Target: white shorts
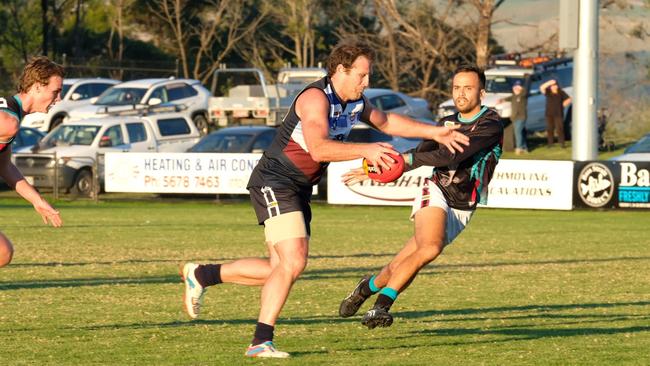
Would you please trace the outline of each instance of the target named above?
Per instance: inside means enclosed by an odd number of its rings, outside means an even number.
[[[446,212],[446,226],[444,242],[445,246],[452,243],[455,238],[462,232],[469,222],[475,210],[460,210],[449,207],[443,194],[436,184],[429,179],[425,179],[425,183],[420,191],[414,201],[410,218],[413,221],[417,211],[426,207],[438,207],[442,209]]]

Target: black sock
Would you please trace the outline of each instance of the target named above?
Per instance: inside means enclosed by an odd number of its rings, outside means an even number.
[[[259,322],[257,322],[256,328],[255,332],[254,337],[251,343],[253,345],[258,345],[263,343],[267,341],[272,341],[273,339],[274,326]]]
[[[206,265],[199,265],[195,270],[195,276],[197,280],[202,287],[206,287],[222,283],[221,276],[220,272],[221,264],[208,264]]]
[[[378,296],[373,308],[381,308],[387,311],[390,310],[391,307],[394,302],[394,300],[388,296],[385,295],[381,293]]]

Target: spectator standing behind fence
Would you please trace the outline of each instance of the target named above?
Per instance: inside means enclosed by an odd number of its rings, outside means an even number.
[[[511,120],[514,124],[515,144],[516,145],[515,152],[518,155],[528,152],[525,129],[525,124],[527,117],[527,109],[528,95],[527,90],[524,89],[520,81],[515,81],[512,88],[513,92],[512,96],[507,99],[511,101]]]
[[[540,85],[540,92],[546,96],[546,109],[545,113],[546,121],[548,147],[551,147],[554,143],[554,131],[556,131],[558,137],[558,141],[563,149],[565,146],[565,138],[563,122],[564,112],[564,108],[571,104],[571,98],[561,89],[556,80],[552,79]]]

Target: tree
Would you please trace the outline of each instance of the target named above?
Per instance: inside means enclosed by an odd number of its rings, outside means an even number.
[[[470,0],[469,4],[474,7],[478,14],[478,20],[476,28],[475,42],[476,52],[476,62],[479,67],[484,68],[488,64],[491,52],[489,43],[494,12],[502,5],[505,0]]]
[[[38,53],[42,46],[39,19],[30,15],[39,13],[40,4],[25,0],[2,0],[0,3],[0,22],[3,26],[0,32],[0,53],[6,65],[12,65],[27,62],[30,56]]]
[[[124,34],[125,28],[125,13],[128,14],[130,9],[134,3],[134,0],[111,0],[112,11],[111,24],[107,45],[108,54],[110,59],[119,63],[123,62],[124,56],[124,42],[125,38]],[[123,79],[124,75],[123,69],[120,68],[119,70],[110,72],[112,77],[118,79]],[[117,36],[117,40],[113,39]]]
[[[369,2],[358,3],[355,8],[345,10],[339,23],[340,27],[337,31],[341,38],[353,38],[361,39],[375,49],[377,57],[373,66],[380,79],[379,84],[433,101],[437,100],[448,95],[447,78],[458,64],[473,61],[474,53],[471,41],[461,31],[450,26],[447,21],[455,5],[454,1],[449,1],[439,9],[430,2],[415,0],[397,3],[393,0],[373,0]],[[368,17],[359,16],[367,13]]]
[[[170,32],[172,37],[173,50],[179,56],[183,77],[192,77],[206,83],[213,73],[226,58],[232,53],[237,42],[248,35],[254,32],[265,14],[256,14],[249,8],[250,0],[208,0],[200,3],[187,0],[159,0],[149,7],[151,13],[165,24]]]
[[[264,40],[269,43],[271,47],[282,50],[291,56],[294,63],[300,67],[310,67],[315,66],[315,45],[316,41],[315,22],[316,17],[320,15],[320,10],[319,2],[312,0],[273,0],[264,3],[269,15],[268,20],[279,27],[280,39],[267,34],[263,34]],[[283,38],[288,38],[290,42],[285,43]]]

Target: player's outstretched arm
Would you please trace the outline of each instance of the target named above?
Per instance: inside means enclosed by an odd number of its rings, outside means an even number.
[[[10,147],[0,154],[0,175],[8,185],[15,189],[17,193],[33,205],[35,210],[40,214],[45,224],[50,223],[53,227],[58,227],[62,226],[62,221],[59,212],[50,206],[34,188],[24,178],[20,172],[10,160],[11,148]]]
[[[420,138],[429,140],[433,140],[445,146],[452,153],[464,151],[463,145],[469,145],[469,137],[455,130],[461,126],[445,127],[447,126],[437,126],[415,120],[406,116],[394,113],[385,113],[375,108],[373,108],[370,114],[370,123],[386,134],[410,138]]]

